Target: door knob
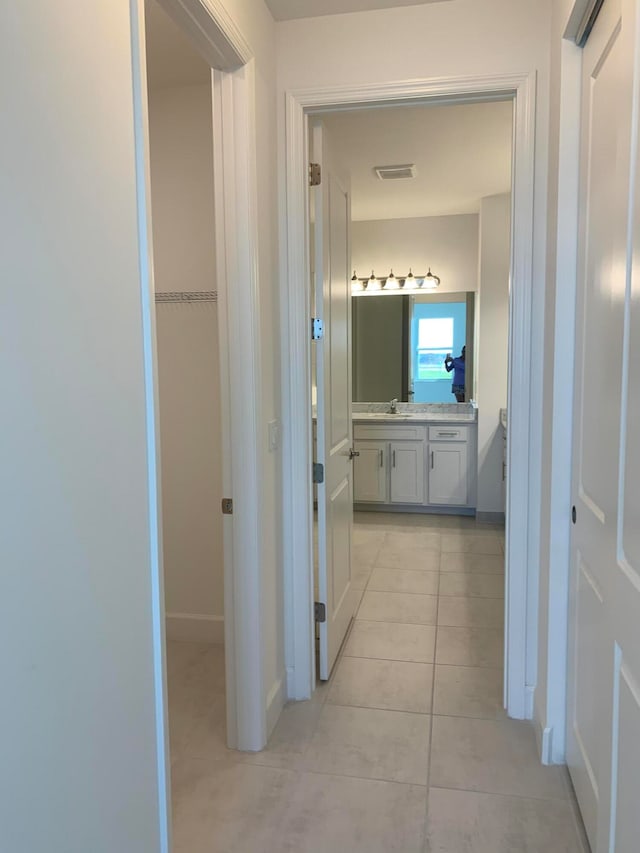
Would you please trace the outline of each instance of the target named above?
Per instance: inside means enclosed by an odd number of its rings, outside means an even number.
[[[349,459],[353,459],[360,456],[360,451],[355,451],[352,447],[349,451]]]

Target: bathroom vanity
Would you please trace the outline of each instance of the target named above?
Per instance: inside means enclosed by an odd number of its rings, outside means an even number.
[[[429,406],[413,407],[401,404],[397,412],[392,414],[381,405],[369,403],[367,411],[357,411],[358,404],[354,404],[353,421],[354,450],[359,454],[354,460],[354,508],[399,511],[474,514],[476,499],[477,456],[477,410],[470,406]]]

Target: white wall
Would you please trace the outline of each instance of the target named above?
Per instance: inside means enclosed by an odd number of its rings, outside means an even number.
[[[478,408],[478,478],[477,513],[500,513],[504,511],[502,486],[503,442],[503,430],[500,424],[499,409],[507,407],[509,308],[511,194],[503,194],[482,199],[479,226],[478,301],[476,307],[479,327],[475,367]]]
[[[426,273],[429,266],[441,279],[440,292],[475,291],[477,286],[478,246],[478,214],[473,214],[402,219],[358,221],[352,223],[352,266],[360,276],[369,275],[373,268],[378,276],[387,274],[392,267],[396,274],[406,274],[411,266],[415,274]]]
[[[159,387],[165,596],[168,638],[224,642],[224,568],[220,503],[222,493],[220,404],[217,303],[207,302],[187,304],[158,304],[156,308]],[[154,258],[154,277],[157,291],[215,291],[213,164],[211,86],[207,84],[156,89],[150,93],[149,107]]]
[[[0,668],[2,672],[0,810],[0,849],[11,853],[165,851],[166,823],[159,568],[155,546],[156,497],[148,463],[148,439],[153,433],[153,402],[145,371],[144,298],[149,282],[141,260],[138,233],[138,192],[134,143],[131,33],[132,4],[123,0],[46,0],[4,8],[0,16],[0,75],[5,82],[1,93],[3,188],[0,198],[0,383],[3,397],[0,514]]]

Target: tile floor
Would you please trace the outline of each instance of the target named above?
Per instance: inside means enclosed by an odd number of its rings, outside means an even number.
[[[172,643],[169,648],[169,693],[172,758],[174,852],[181,853],[583,853],[586,848],[565,769],[539,765],[532,725],[507,719],[502,707],[503,607],[503,532],[465,518],[367,513],[357,515],[354,528],[354,575],[361,603],[330,682],[320,685],[310,702],[287,705],[265,751],[255,755],[232,752],[225,748],[223,652],[220,648]]]

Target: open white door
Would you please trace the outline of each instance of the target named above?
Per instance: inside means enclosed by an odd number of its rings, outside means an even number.
[[[325,129],[320,121],[314,120],[311,126],[312,161],[321,167],[321,183],[312,190],[315,216],[315,316],[323,321],[324,335],[317,343],[317,461],[324,466],[324,482],[318,486],[318,601],[325,606],[324,621],[319,621],[319,675],[322,680],[328,679],[355,610],[355,598],[351,584],[351,549],[353,510],[353,475],[351,399],[351,295],[350,272],[350,195],[348,182],[336,165]]]
[[[584,51],[581,147],[581,217],[576,322],[576,370],[574,424],[572,564],[570,594],[567,724],[567,759],[593,853],[624,853],[638,849],[640,826],[638,803],[638,773],[640,769],[640,517],[640,452],[636,435],[640,411],[640,386],[637,371],[640,343],[639,293],[637,271],[632,280],[629,260],[633,230],[629,226],[631,121],[637,122],[638,99],[633,97],[635,13],[634,0],[606,0]],[[638,211],[638,174],[631,201]]]

